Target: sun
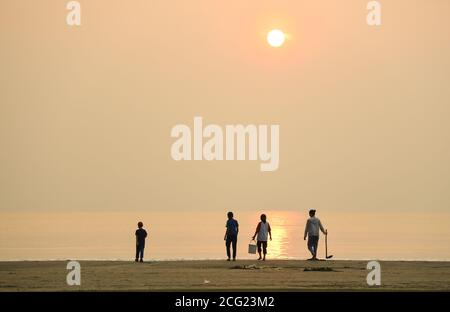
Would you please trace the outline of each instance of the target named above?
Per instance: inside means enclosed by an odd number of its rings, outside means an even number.
[[[279,47],[283,45],[285,41],[286,37],[284,33],[280,30],[276,29],[272,29],[267,35],[267,41],[270,46],[275,47]]]

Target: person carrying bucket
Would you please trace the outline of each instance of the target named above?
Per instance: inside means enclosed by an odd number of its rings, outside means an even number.
[[[258,223],[254,236],[252,237],[253,241],[257,236],[257,245],[259,257],[258,260],[262,260],[265,261],[267,252],[267,242],[269,237],[271,241],[272,240],[271,229],[270,225],[267,221],[267,218],[265,214],[260,215],[261,222]]]

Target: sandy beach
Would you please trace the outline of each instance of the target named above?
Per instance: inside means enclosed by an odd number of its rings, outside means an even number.
[[[69,271],[66,268],[67,261],[32,261],[0,262],[0,291],[160,291],[183,290],[190,291],[235,290],[326,291],[368,291],[393,290],[404,291],[408,290],[441,291],[450,291],[450,262],[394,261],[381,261],[381,286],[369,287],[365,281],[368,273],[366,261],[318,261],[274,260],[263,262],[248,260],[229,262],[218,260],[203,260],[201,261],[159,261],[140,263],[121,261],[81,261],[81,286],[67,286],[65,277]]]

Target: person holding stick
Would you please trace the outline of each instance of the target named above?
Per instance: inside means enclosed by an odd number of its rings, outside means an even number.
[[[316,210],[312,208],[309,212],[310,219],[308,219],[305,227],[304,236],[304,241],[308,236],[308,240],[307,244],[308,248],[313,257],[307,260],[317,260],[317,253],[319,238],[319,230],[323,232],[323,234],[327,235],[327,231],[322,225],[320,220],[315,216]]]

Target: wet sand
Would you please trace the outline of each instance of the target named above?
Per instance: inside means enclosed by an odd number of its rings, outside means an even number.
[[[381,261],[381,286],[367,286],[366,277],[369,272],[366,268],[367,261],[332,261],[269,260],[265,262],[246,260],[231,262],[216,260],[203,260],[199,261],[159,261],[140,263],[121,261],[79,261],[81,265],[81,286],[67,286],[66,276],[69,271],[66,268],[67,261],[32,261],[0,262],[0,291],[168,291],[175,290],[198,291],[223,290],[324,291],[372,291],[395,290],[399,291],[414,290],[437,291],[450,291],[450,262],[394,261]]]

